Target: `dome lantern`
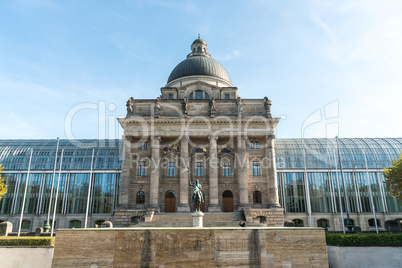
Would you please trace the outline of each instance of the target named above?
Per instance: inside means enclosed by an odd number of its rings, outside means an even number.
[[[189,58],[195,56],[205,56],[211,58],[211,55],[208,53],[207,52],[208,47],[206,43],[203,39],[200,38],[200,34],[198,34],[198,38],[196,40],[195,39],[191,45],[191,50],[192,52],[186,57]]]
[[[230,77],[222,65],[213,59],[207,51],[208,47],[206,42],[198,36],[198,37],[191,45],[191,53],[187,55],[186,59],[178,64],[172,71],[168,79],[166,87],[172,86],[180,82],[184,80],[188,81],[192,79],[207,81],[212,82],[217,85],[220,83],[224,86],[230,87],[234,86],[231,83]]]

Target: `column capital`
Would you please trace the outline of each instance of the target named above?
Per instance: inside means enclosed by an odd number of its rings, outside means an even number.
[[[158,140],[160,143],[162,140],[161,136],[154,136],[150,139],[153,140]]]
[[[210,140],[217,140],[219,138],[218,135],[209,135],[208,138]]]
[[[180,141],[183,142],[188,142],[189,138],[188,136],[183,136]]]
[[[268,140],[272,140],[275,139],[275,135],[273,134],[269,135],[267,135],[264,137]]]

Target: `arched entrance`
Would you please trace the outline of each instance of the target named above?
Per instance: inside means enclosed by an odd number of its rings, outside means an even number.
[[[165,212],[175,212],[176,208],[176,196],[174,192],[172,191],[167,191],[165,195]]]
[[[227,190],[223,192],[222,197],[223,208],[223,212],[233,212],[233,195],[231,191]]]

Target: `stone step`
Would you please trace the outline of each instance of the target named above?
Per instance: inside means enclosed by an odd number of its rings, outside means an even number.
[[[136,225],[131,225],[132,228],[139,227],[137,228],[151,227],[155,228],[156,227],[193,227],[192,222],[184,222],[164,223],[154,223],[150,222],[152,223],[143,223]],[[203,226],[206,227],[239,227],[239,222],[208,222],[204,222]],[[251,223],[247,223],[247,227],[259,227],[264,226],[254,222],[249,222]]]
[[[137,225],[132,225],[131,227],[193,227],[193,219],[190,213],[156,213],[153,217],[152,222],[143,222]],[[244,216],[242,212],[232,212],[228,213],[224,212],[205,212],[203,219],[203,227],[238,227],[240,221],[245,221]],[[262,226],[261,224],[253,222],[248,222],[247,226],[251,227],[254,226]]]
[[[218,213],[220,212],[214,213],[210,213],[206,212],[208,213],[204,213],[204,222],[219,222],[244,221],[244,217],[242,213],[241,212],[225,213]],[[162,223],[171,222],[192,222],[192,218],[191,213],[158,213],[153,216],[152,222],[156,223],[157,222],[164,222]]]

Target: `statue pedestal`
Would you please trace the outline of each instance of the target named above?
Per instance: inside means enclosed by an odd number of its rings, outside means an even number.
[[[202,212],[195,212],[191,214],[193,218],[193,227],[203,227],[203,219],[204,213]]]

